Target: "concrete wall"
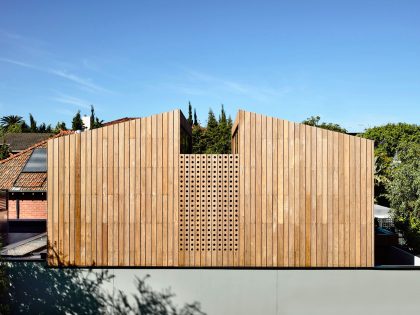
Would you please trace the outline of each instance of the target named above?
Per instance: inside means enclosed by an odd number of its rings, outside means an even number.
[[[390,315],[410,313],[416,314],[420,308],[420,300],[417,295],[420,290],[420,271],[410,270],[259,270],[174,270],[154,269],[150,270],[130,269],[109,269],[110,273],[115,276],[113,280],[104,284],[103,289],[114,295],[119,289],[128,295],[136,291],[134,284],[135,277],[143,277],[147,274],[151,275],[148,282],[156,291],[170,287],[176,295],[175,302],[179,305],[189,302],[197,301],[201,303],[202,310],[208,314],[323,314],[373,314]],[[51,307],[66,303],[60,288],[68,278],[61,275],[74,269],[41,268],[35,271],[32,265],[15,264],[14,272],[21,272],[20,277],[15,276],[12,294],[21,295],[26,291],[25,301],[16,301],[26,303],[31,300],[31,295],[51,291],[47,288],[57,281],[59,298],[50,294],[42,307]],[[83,296],[77,295],[78,304],[83,300]],[[31,275],[37,275],[36,281],[31,279]],[[86,273],[85,269],[75,269]],[[25,274],[25,268],[29,268]]]

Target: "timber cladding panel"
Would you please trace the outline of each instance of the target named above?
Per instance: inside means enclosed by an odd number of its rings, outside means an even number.
[[[373,253],[373,141],[244,111],[239,111],[232,132],[234,136],[232,140],[233,152],[238,153],[240,157],[240,241],[239,266],[270,267],[370,267],[374,266]]]
[[[137,119],[55,139],[48,141],[48,228],[49,250],[49,265],[105,266],[228,267],[373,267],[373,141],[239,110],[232,132],[232,154],[216,155],[181,154],[181,138],[191,132],[181,112],[175,111]]]
[[[178,266],[178,164],[180,149],[180,127],[185,123],[180,111],[178,110],[144,118],[134,119],[129,121],[55,139],[48,141],[48,232],[49,250],[48,261],[50,265],[101,266]]]

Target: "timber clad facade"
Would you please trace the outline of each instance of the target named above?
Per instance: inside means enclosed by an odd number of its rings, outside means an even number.
[[[97,129],[50,140],[48,146],[48,215],[49,265],[101,266],[232,267],[373,267],[373,141],[243,111],[239,111],[232,132],[232,154],[214,155],[189,155],[191,130],[180,110],[170,112],[132,120]]]

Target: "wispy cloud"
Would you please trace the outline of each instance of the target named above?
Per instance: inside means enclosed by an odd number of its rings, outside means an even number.
[[[90,109],[90,104],[92,104],[92,102],[87,101],[87,100],[72,96],[66,95],[67,94],[58,93],[58,96],[54,97],[51,98],[51,100],[59,102],[65,104],[74,105],[72,106],[80,107],[86,109]]]
[[[2,62],[11,64],[29,69],[38,71],[59,77],[72,82],[90,91],[95,92],[100,92],[113,93],[109,90],[92,82],[92,80],[84,78],[64,70],[51,68],[47,67],[43,67],[12,59],[0,57],[0,61]]]
[[[280,87],[263,86],[261,85],[248,83],[237,80],[228,79],[189,69],[183,69],[183,75],[180,76],[173,82],[166,84],[166,87],[181,93],[189,95],[214,95],[229,94],[246,97],[250,99],[262,102],[268,102],[280,97],[289,92],[291,88],[286,86]]]

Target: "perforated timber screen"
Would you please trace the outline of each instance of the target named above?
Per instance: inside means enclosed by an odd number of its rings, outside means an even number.
[[[179,193],[180,198],[179,223],[179,253],[180,265],[189,266],[234,266],[234,255],[238,250],[239,216],[238,194],[239,190],[239,155],[228,154],[218,155],[198,155],[186,154],[180,156],[180,163],[179,168],[180,172]]]

